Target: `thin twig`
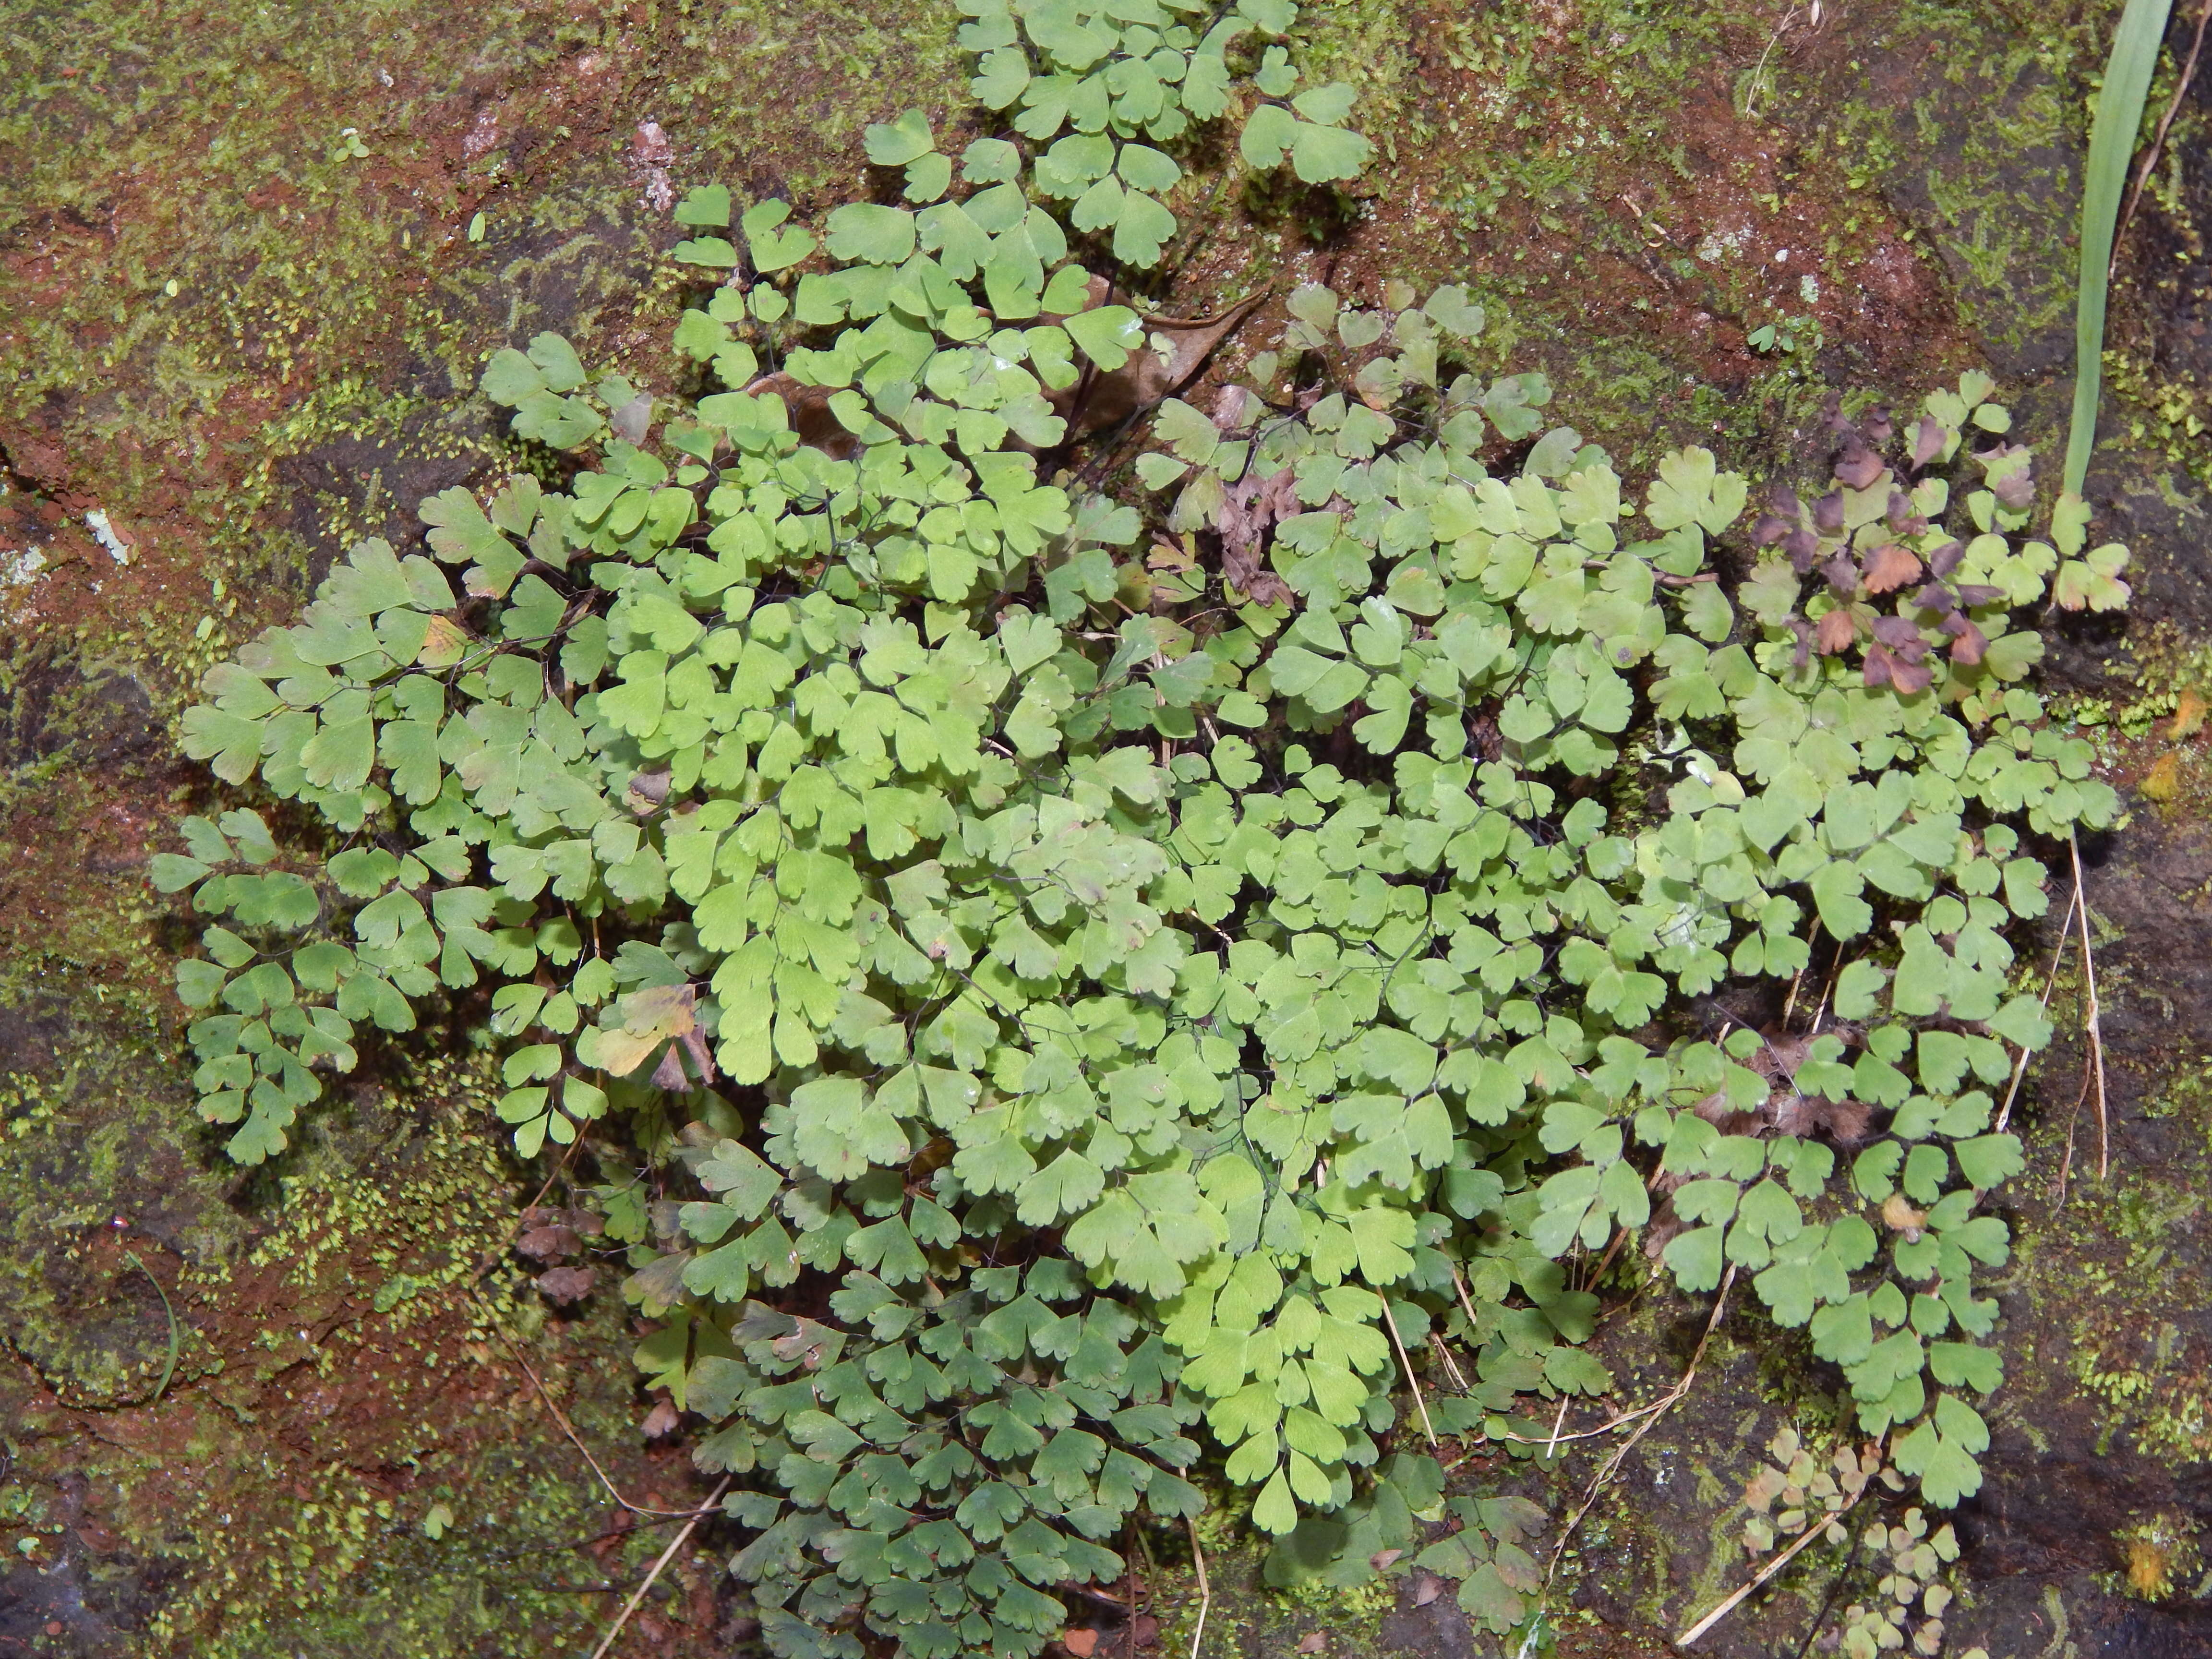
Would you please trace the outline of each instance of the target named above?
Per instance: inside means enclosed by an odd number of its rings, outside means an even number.
[[[1193,1553],[1200,1595],[1200,1604],[1198,1620],[1190,1650],[1190,1659],[1198,1659],[1210,1606],[1211,1595],[1207,1570],[1193,1521],[1186,1516],[1186,1524]]]
[[[2068,1119],[2066,1140],[2060,1169],[2057,1179],[2054,1207],[2063,1207],[2075,1150],[2079,1115],[2091,1091],[2093,1078],[2090,1059],[2086,1054],[2083,1061],[2081,1086]]]
[[[1439,1443],[1426,1408],[1421,1389],[1410,1365],[1410,1360],[1390,1310],[1388,1297],[1381,1298],[1384,1321],[1421,1418],[1429,1443],[1433,1448]]]
[[[1586,1291],[1595,1289],[1609,1268],[1629,1236],[1629,1230],[1626,1227],[1617,1227],[1607,1249],[1594,1269],[1583,1282],[1583,1288]]]
[[[542,1203],[567,1167],[569,1160],[584,1142],[580,1133],[566,1148],[536,1195],[520,1214],[504,1242],[496,1249],[487,1250],[479,1260],[475,1277],[478,1281],[495,1268],[506,1258],[529,1224],[525,1218]]]
[[[1554,1425],[1545,1455],[1548,1459],[1555,1459],[1571,1397],[1563,1392]]]
[[[1790,1563],[1796,1555],[1855,1508],[1864,1489],[1842,1510],[1817,1519],[1783,1552],[1768,1563],[1753,1578],[1735,1591],[1687,1631],[1675,1639],[1675,1645],[1686,1647],[1698,1638]]]
[[[2086,1035],[2094,1075],[2100,1139],[2100,1182],[2105,1181],[2109,1176],[2109,1126],[2104,1059],[2100,1017],[2100,1010],[2087,917],[2088,913],[2077,837],[2069,830],[2069,845],[2077,896],[2076,917],[2083,957],[2087,1001]]]
[[[683,1516],[688,1511],[670,1511],[634,1504],[623,1496],[541,1380],[503,1330],[498,1333],[518,1365],[530,1379],[551,1415],[586,1462],[616,1503],[624,1510],[635,1514],[671,1517]]]
[[[702,1516],[695,1513],[664,1550],[641,1585],[635,1591],[594,1652],[591,1659],[604,1659],[629,1620],[666,1565],[691,1534]],[[726,1474],[708,1498],[708,1509],[712,1509],[732,1482],[734,1474]]]
[[[2047,1012],[2061,962],[2069,939],[2075,909],[2081,899],[2078,884],[2069,896],[2069,906],[2062,921],[2059,939],[2040,1003],[2041,1010]],[[1994,1125],[1994,1132],[2002,1133],[2005,1130],[2032,1049],[2023,1047],[2017,1057],[2007,1093]]]
[[[1673,1401],[1670,1394],[1644,1406],[1624,1413],[1592,1429],[1542,1437],[1527,1437],[1509,1431],[1493,1432],[1489,1437],[1518,1443],[1548,1447],[1560,1443],[1605,1437],[1668,1406]]]
[[[1451,1376],[1455,1385],[1462,1395],[1472,1394],[1472,1388],[1440,1334],[1431,1333],[1431,1343]]]
[[[1855,1534],[1841,1567],[1831,1582],[1820,1606],[1808,1626],[1803,1640],[1793,1659],[1807,1659],[1815,1641],[1821,1634],[1827,1617],[1841,1591],[1849,1582],[1868,1537],[1870,1528]]]
[[[2109,279],[2116,271],[2122,240],[2158,161],[2171,126],[2191,87],[2209,24],[2212,20],[2212,0],[2204,0],[2199,13],[2191,46],[2172,99],[2155,131],[2153,141],[2147,149],[2118,221],[2107,275]]]
[[[1136,1649],[1136,1623],[1141,1587],[1134,1559],[1124,1548],[1125,1577],[1127,1588],[1127,1620],[1124,1629],[1124,1653],[1127,1659],[1133,1659]],[[1132,1514],[1128,1522],[1128,1532],[1140,1535],[1141,1528]]]
[[[1787,996],[1780,1023],[1786,1032],[1807,967],[1802,964],[1793,979],[1791,986]],[[1808,964],[1809,966],[1809,949]]]
[[[1723,1316],[1737,1268],[1730,1263],[1717,1289],[1714,1305],[1698,1343],[1682,1376],[1668,1393],[1645,1410],[1644,1420],[1627,1439],[1613,1451],[1592,1482],[1582,1503],[1568,1523],[1553,1553],[1545,1579],[1547,1588],[1555,1577],[1568,1546],[1582,1522],[1627,1455],[1668,1410],[1686,1395],[1696,1376],[1708,1346]]]
[[[1838,980],[1847,946],[1840,939],[1812,1021],[1809,1033],[1817,1036],[1826,1012],[1830,998]]]

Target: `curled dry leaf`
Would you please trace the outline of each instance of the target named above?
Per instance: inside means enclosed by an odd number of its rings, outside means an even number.
[[[1297,1645],[1297,1651],[1301,1654],[1310,1655],[1322,1653],[1326,1648],[1326,1632],[1316,1630],[1302,1638]]]
[[[848,430],[829,407],[836,388],[803,384],[784,371],[778,371],[752,380],[743,390],[753,397],[776,396],[782,401],[799,443],[841,460],[854,459],[862,447],[857,435]]]
[[[2012,511],[2024,510],[2032,503],[2033,496],[2033,463],[2030,458],[2019,465],[1990,480],[1990,488],[2000,503]],[[2001,446],[1989,453],[1991,459],[2007,459],[2027,453],[2022,446]]]
[[[555,1267],[538,1277],[536,1282],[540,1292],[556,1304],[565,1305],[579,1301],[593,1289],[597,1279],[596,1269],[571,1266]]]
[[[1802,1139],[1825,1138],[1847,1146],[1865,1140],[1875,1111],[1870,1105],[1851,1099],[1836,1100],[1791,1092],[1776,1097],[1772,1116],[1773,1127],[1779,1133]]]
[[[681,1059],[682,1044],[671,1043],[655,1068],[652,1079],[654,1086],[666,1090],[684,1091],[694,1087],[692,1080],[685,1070]]]
[[[1941,455],[1951,434],[1948,430],[1931,416],[1923,415],[1915,428],[1911,453],[1911,464],[1916,469],[1923,467]]]
[[[1726,1134],[1747,1134],[1755,1133],[1764,1126],[1765,1115],[1758,1109],[1741,1109],[1732,1106],[1725,1091],[1715,1091],[1694,1102],[1692,1110]]]
[[[681,1421],[681,1413],[671,1398],[662,1393],[640,1425],[640,1432],[647,1440],[659,1438],[673,1431]]]
[[[623,1026],[599,1031],[594,1063],[618,1075],[629,1075],[665,1042],[673,1039],[689,1054],[699,1079],[710,1084],[718,1076],[704,1038],[697,1029],[696,1014],[696,990],[689,985],[652,988],[629,994],[623,1000]],[[690,1088],[672,1046],[653,1076],[656,1085],[667,1088]]]
[[[1084,375],[1072,387],[1050,398],[1055,410],[1067,420],[1070,437],[1079,437],[1115,426],[1173,394],[1195,375],[1211,354],[1266,298],[1263,293],[1252,295],[1222,311],[1200,318],[1177,318],[1138,310],[1149,339],[1167,347],[1164,356],[1158,349],[1136,349],[1119,370]],[[1105,279],[1093,275],[1090,286],[1091,304],[1128,303],[1128,295],[1115,295]]]
[[[1851,489],[1864,489],[1871,486],[1882,476],[1885,470],[1880,457],[1861,441],[1848,441],[1835,462],[1834,477]]]
[[[574,1254],[582,1249],[582,1242],[579,1234],[565,1224],[549,1224],[532,1227],[525,1231],[517,1240],[516,1248],[520,1253],[534,1260],[544,1261]]]
[[[1264,605],[1291,603],[1293,591],[1264,563],[1265,550],[1273,525],[1297,511],[1295,471],[1287,466],[1264,480],[1250,474],[1226,489],[1216,516],[1216,527],[1223,544],[1222,569],[1224,580],[1253,600]]]
[[[649,394],[641,393],[610,413],[609,424],[617,437],[634,445],[643,444],[650,428],[654,402]]]
[[[1884,1224],[1894,1231],[1917,1237],[1927,1220],[1926,1212],[1913,1206],[1902,1193],[1893,1192],[1883,1202],[1881,1212]]]

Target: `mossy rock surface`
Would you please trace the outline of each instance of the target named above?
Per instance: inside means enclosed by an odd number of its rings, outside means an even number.
[[[586,1650],[669,1535],[614,1504],[575,1440],[634,1504],[680,1511],[706,1491],[679,1443],[647,1440],[616,1299],[549,1310],[507,1247],[539,1176],[502,1158],[479,1059],[462,1032],[382,1054],[274,1170],[242,1178],[195,1122],[167,965],[187,926],[143,880],[210,781],[174,757],[169,726],[198,673],[264,623],[287,619],[354,537],[416,538],[415,500],[514,463],[474,380],[491,349],[554,327],[652,388],[689,389],[667,338],[684,284],[665,259],[675,197],[714,179],[813,216],[872,189],[859,129],[914,104],[957,129],[968,112],[950,8],[903,3],[421,5],[273,9],[83,0],[16,23],[0,60],[0,1653],[465,1656]],[[1358,85],[1379,166],[1350,196],[1218,202],[1150,297],[1185,313],[1313,276],[1365,296],[1389,277],[1464,283],[1504,318],[1512,366],[1550,372],[1563,413],[1633,467],[1691,441],[1755,473],[1807,466],[1826,394],[1848,385],[1905,399],[1966,366],[1991,367],[2038,447],[2056,450],[2072,374],[2070,236],[2090,90],[2115,9],[1869,0],[1810,29],[1749,5],[1504,4],[1465,9],[1364,0],[1309,16],[1309,61]],[[2212,1516],[2212,1324],[2201,1289],[2212,1243],[2212,858],[2203,736],[2178,716],[2212,674],[2212,562],[2208,562],[2212,92],[2197,87],[2123,253],[2106,434],[2090,493],[2142,570],[2130,617],[2054,634],[2054,679],[2108,718],[2105,765],[2148,793],[2130,825],[2085,853],[2106,1055],[2109,1179],[2077,1042],[2039,1061],[2021,1094],[2033,1163],[2006,1200],[2021,1249],[2000,1282],[2006,1373],[1984,1492],[1966,1507],[1954,1644],[2008,1656],[2185,1655],[2212,1649],[2211,1586],[2179,1571],[2186,1534]],[[1598,1494],[1567,1566],[1559,1655],[1651,1655],[1746,1574],[1735,1501],[1773,1428],[1832,1416],[1834,1380],[1748,1318],[1724,1322],[1693,1389]],[[1333,1595],[1267,1590],[1254,1550],[1220,1540],[1205,1653],[1500,1655],[1419,1574]],[[747,1636],[711,1529],[673,1563],[619,1652],[728,1653]],[[1627,1266],[1603,1348],[1631,1399],[1655,1398],[1680,1373],[1704,1322]],[[1837,1565],[1818,1553],[1700,1644],[1716,1656],[1795,1653],[1826,1603]],[[1607,1443],[1592,1441],[1553,1471],[1471,1462],[1453,1477],[1578,1506]],[[1197,1613],[1186,1550],[1146,1583],[1163,1652],[1189,1644]],[[1785,315],[1818,320],[1817,354],[1760,355],[1746,337]],[[2052,998],[2063,1030],[2079,1030],[2086,986],[2073,957]]]

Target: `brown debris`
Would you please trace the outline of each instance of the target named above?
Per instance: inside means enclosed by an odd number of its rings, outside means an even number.
[[[1295,471],[1287,467],[1264,479],[1251,473],[1227,489],[1216,517],[1216,528],[1222,539],[1222,568],[1224,580],[1253,600],[1264,605],[1291,603],[1295,596],[1286,583],[1265,566],[1265,550],[1273,525],[1297,512]]]

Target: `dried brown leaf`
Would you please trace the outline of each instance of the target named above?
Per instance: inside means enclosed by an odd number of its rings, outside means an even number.
[[[1852,489],[1864,489],[1874,484],[1882,475],[1885,469],[1880,457],[1855,439],[1846,442],[1834,465],[1833,474],[1837,480]]]
[[[1869,688],[1887,684],[1902,695],[1912,695],[1925,690],[1932,681],[1932,671],[1923,664],[1909,661],[1879,643],[1869,646],[1863,671],[1863,683]]]
[[[1176,318],[1139,311],[1149,344],[1133,352],[1121,368],[1109,373],[1091,373],[1049,399],[1056,410],[1067,419],[1070,437],[1079,437],[1117,425],[1174,393],[1194,376],[1210,355],[1267,296],[1257,293],[1218,313],[1200,318]],[[1091,284],[1091,304],[1128,303],[1129,295],[1116,295],[1104,278],[1093,276]],[[1150,349],[1149,338],[1156,335],[1168,344],[1167,356]]]
[[[2000,503],[2010,510],[2019,511],[2029,507],[2033,498],[2033,469],[2032,459],[2027,464],[1990,482],[1990,488]],[[2021,446],[2003,445],[1990,452],[1990,455],[2008,457],[2021,451]]]
[[[1838,654],[1848,647],[1856,637],[1856,630],[1854,620],[1847,609],[1838,608],[1825,613],[1816,623],[1815,634],[1818,647],[1823,656]]]
[[[598,1277],[595,1268],[565,1266],[554,1268],[538,1277],[536,1282],[540,1291],[555,1303],[565,1305],[580,1300],[593,1289]]]
[[[1948,429],[1931,416],[1923,415],[1915,428],[1911,449],[1911,462],[1915,468],[1923,467],[1940,455],[1951,434]]]
[[[583,1247],[579,1234],[565,1224],[547,1224],[528,1228],[517,1240],[516,1248],[519,1252],[536,1261],[545,1261],[576,1253]]]
[[[1295,471],[1286,467],[1265,479],[1250,474],[1225,489],[1214,524],[1223,545],[1222,567],[1224,580],[1259,604],[1290,604],[1296,596],[1287,585],[1265,565],[1265,551],[1273,526],[1297,511]]]
[[[1923,571],[1920,560],[1909,549],[1893,542],[1874,548],[1864,557],[1864,585],[1869,593],[1884,593],[1903,586],[1918,578]]]
[[[1821,1137],[1845,1145],[1854,1145],[1866,1139],[1874,1113],[1873,1107],[1852,1099],[1838,1101],[1789,1091],[1775,1097],[1771,1116],[1775,1133],[1801,1139]]]
[[[1909,661],[1917,661],[1926,652],[1926,643],[1917,626],[1908,618],[1897,616],[1881,616],[1872,623],[1872,633],[1881,643]]]
[[[858,436],[848,430],[829,407],[835,388],[802,384],[787,373],[778,371],[755,380],[743,389],[754,397],[775,395],[781,400],[788,413],[792,428],[800,443],[838,459],[851,459],[862,447]]]

